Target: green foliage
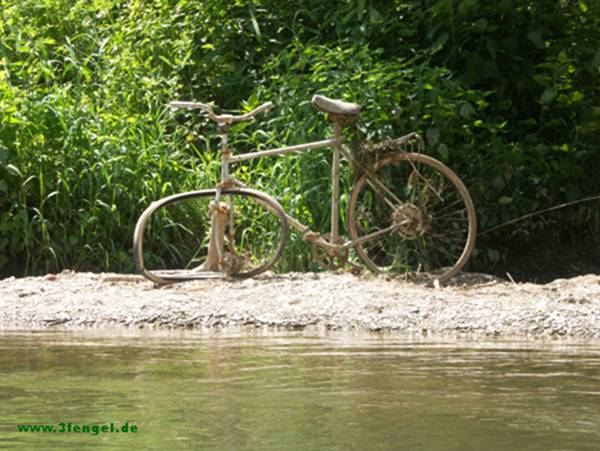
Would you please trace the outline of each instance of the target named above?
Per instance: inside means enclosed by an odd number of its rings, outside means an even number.
[[[487,116],[505,127],[480,144],[478,160],[471,168],[460,169],[460,174],[481,174],[471,185],[483,229],[547,206],[577,199],[598,193],[600,186],[594,174],[600,169],[597,156],[599,94],[597,89],[600,72],[600,38],[597,33],[600,19],[600,3],[584,1],[520,1],[504,0],[497,3],[474,1],[452,2],[431,2],[427,40],[434,43],[431,62],[449,68],[470,88],[490,92]],[[545,246],[554,246],[562,235],[580,234],[584,228],[587,236],[597,237],[599,224],[593,212],[595,205],[588,204],[577,208],[581,214],[567,215],[568,220],[543,215],[479,241],[484,256],[488,254],[506,257],[514,250],[530,246],[534,237]],[[512,232],[510,240],[501,240],[507,232]]]
[[[236,126],[232,136],[236,151],[301,142],[331,134],[330,123],[309,105],[310,96],[319,93],[360,103],[363,107],[359,128],[372,141],[417,130],[427,139],[427,152],[449,164],[466,182],[472,192],[483,229],[543,207],[599,193],[597,145],[600,128],[600,3],[589,1],[502,0],[494,3],[475,0],[338,1],[212,0],[148,0],[124,1],[6,0],[0,15],[0,272],[35,273],[63,268],[131,270],[131,237],[136,218],[150,201],[172,193],[213,184],[216,176],[214,127],[194,114],[171,115],[166,106],[170,100],[196,98],[230,109],[249,108],[271,99],[277,108],[255,123]],[[329,226],[328,153],[318,152],[241,164],[237,176],[279,197],[286,209],[318,228]],[[495,235],[479,242],[480,266],[510,255],[510,248]],[[558,222],[541,216],[512,231],[528,240],[532,233],[555,237]],[[591,233],[598,235],[600,222],[585,205],[577,215],[561,220],[563,226],[580,226],[585,217]],[[283,268],[306,268],[306,248],[296,239],[290,246]],[[353,178],[345,176],[343,193],[348,191]]]
[[[140,209],[159,196],[190,187],[201,180],[196,161],[179,146],[172,146],[175,141],[182,141],[184,130],[166,130],[170,125],[165,110],[165,103],[174,96],[178,88],[177,61],[186,44],[172,24],[177,21],[165,13],[160,23],[151,8],[136,11],[136,2],[124,9],[111,2],[81,2],[71,7],[71,2],[41,2],[29,1],[3,9],[2,69],[0,73],[0,138],[3,162],[0,174],[1,238],[1,265],[13,272],[41,272],[67,267],[84,268],[131,268],[130,247],[132,228]]]

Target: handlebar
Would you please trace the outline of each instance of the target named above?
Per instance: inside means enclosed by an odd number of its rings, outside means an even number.
[[[222,124],[229,124],[253,119],[257,114],[269,111],[273,107],[273,103],[269,101],[263,104],[251,111],[241,115],[222,114],[220,115],[215,114],[212,105],[199,102],[187,101],[175,101],[170,102],[170,106],[175,109],[185,108],[188,109],[200,109],[206,112],[210,119]]]

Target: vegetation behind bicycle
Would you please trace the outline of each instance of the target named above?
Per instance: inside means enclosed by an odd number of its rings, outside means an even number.
[[[36,9],[28,2],[8,0],[3,11],[2,104],[0,127],[0,271],[17,274],[56,271],[62,268],[131,271],[131,236],[137,215],[149,202],[165,195],[215,183],[214,157],[205,122],[189,124],[201,137],[192,139],[187,123],[175,127],[169,116],[167,101],[181,97],[213,100],[224,107],[237,108],[245,101],[255,107],[262,99],[272,99],[278,106],[277,114],[241,128],[234,144],[242,151],[261,145],[301,142],[323,133],[328,124],[315,115],[307,102],[314,91],[363,104],[362,125],[378,139],[416,129],[428,140],[428,151],[461,174],[475,199],[483,230],[534,210],[599,193],[597,150],[599,2],[379,2],[343,2],[334,9],[328,2],[264,3],[260,12],[244,2],[178,2],[176,10],[157,2],[139,9],[136,2],[79,2],[64,13],[64,2],[50,1]],[[327,199],[322,196],[328,171],[324,154],[252,162],[241,174],[274,189],[286,209],[300,217],[314,216],[317,229],[328,219]],[[588,204],[559,216],[540,216],[479,241],[478,269],[489,270],[494,261],[521,250],[538,237],[554,244],[567,234],[575,245],[583,232],[600,237],[600,216],[596,204]],[[302,242],[291,240],[285,262],[288,269],[303,269],[307,264]]]

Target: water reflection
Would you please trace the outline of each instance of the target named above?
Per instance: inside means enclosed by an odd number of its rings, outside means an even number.
[[[28,448],[36,446],[79,449],[83,446],[121,447],[147,447],[225,449],[563,449],[595,448],[600,441],[600,346],[586,343],[543,343],[412,341],[387,336],[330,334],[322,337],[299,334],[269,334],[131,333],[127,335],[51,332],[0,334],[0,447]],[[44,424],[63,422],[93,424],[110,422],[138,424],[139,434],[101,434],[17,433],[17,423]]]

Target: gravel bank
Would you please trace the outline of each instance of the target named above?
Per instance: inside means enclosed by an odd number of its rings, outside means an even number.
[[[330,273],[270,275],[252,279],[223,281],[217,280],[197,281],[156,288],[149,281],[107,281],[113,274],[75,273],[67,271],[60,274],[34,278],[9,278],[0,280],[0,330],[45,329],[55,327],[72,329],[120,327],[149,328],[179,328],[272,327],[295,329],[311,328],[334,330],[393,331],[409,334],[440,334],[507,337],[563,337],[600,339],[600,276],[589,275],[568,279],[560,279],[545,285],[509,283],[486,275],[464,274],[453,280],[451,285],[439,288],[380,277]]]

